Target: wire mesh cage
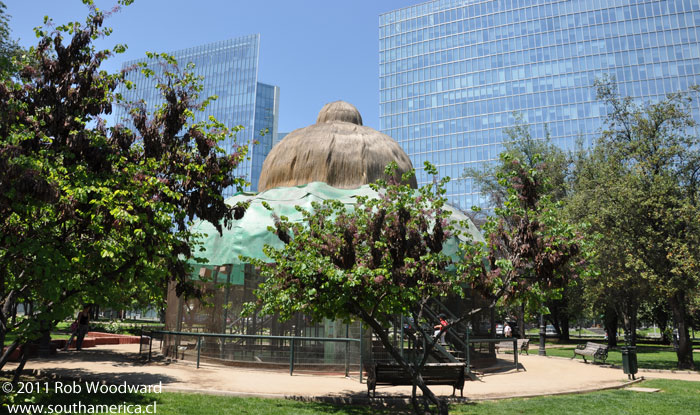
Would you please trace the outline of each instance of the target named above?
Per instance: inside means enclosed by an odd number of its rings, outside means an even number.
[[[249,315],[242,315],[244,303],[256,300],[254,291],[262,280],[259,274],[250,264],[218,267],[200,267],[197,275],[203,295],[202,299],[185,299],[176,295],[174,287],[170,287],[166,315],[166,330],[177,334],[164,334],[160,342],[156,344],[158,351],[171,358],[235,365],[278,368],[294,365],[294,370],[335,371],[358,372],[360,361],[360,343],[361,325],[357,322],[348,324],[331,320],[313,321],[305,314],[297,314],[284,322],[276,315],[263,315],[256,312]],[[337,339],[355,339],[350,341]]]
[[[248,315],[242,315],[244,303],[256,301],[254,291],[263,279],[250,264],[222,266],[200,266],[195,275],[203,294],[201,299],[187,299],[176,296],[174,286],[169,289],[165,331],[161,338],[154,338],[156,349],[166,357],[219,364],[273,368],[294,367],[294,370],[359,372],[362,361],[391,362],[393,358],[371,330],[364,330],[359,322],[348,324],[330,320],[314,321],[300,312],[284,322],[276,315],[265,315],[255,312]],[[463,299],[456,296],[450,296],[442,299],[433,299],[425,310],[424,321],[416,323],[409,318],[398,316],[389,323],[387,329],[391,342],[403,353],[420,353],[424,339],[416,330],[431,331],[439,315],[447,315],[452,322],[476,308],[482,309],[460,323],[452,326],[447,337],[450,344],[449,353],[459,360],[471,360],[476,367],[496,359],[493,343],[473,344],[468,347],[468,337],[477,338],[493,337],[493,314],[482,299]]]

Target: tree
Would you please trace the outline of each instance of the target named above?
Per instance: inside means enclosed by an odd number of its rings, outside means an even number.
[[[504,153],[508,154],[530,168],[534,168],[540,163],[541,172],[546,178],[547,183],[546,190],[553,202],[562,201],[568,193],[567,176],[569,161],[567,156],[562,150],[551,143],[548,130],[545,129],[545,137],[539,139],[532,137],[529,126],[523,119],[521,114],[515,112],[514,117],[515,123],[510,127],[503,129],[508,139],[504,144]],[[488,195],[492,206],[502,206],[508,197],[507,189],[498,178],[506,176],[511,172],[511,166],[501,160],[499,163],[487,164],[482,170],[470,169],[465,170],[464,176],[473,178],[482,193]]]
[[[354,210],[348,211],[341,202],[331,200],[315,205],[312,213],[301,210],[305,219],[303,223],[291,223],[284,217],[276,218],[276,226],[273,230],[286,245],[281,249],[265,248],[270,263],[248,258],[260,269],[265,281],[257,290],[258,302],[247,306],[250,313],[258,306],[263,314],[279,313],[282,318],[289,318],[294,312],[302,312],[316,319],[324,318],[349,320],[359,318],[373,329],[391,355],[414,379],[413,403],[417,412],[421,408],[415,396],[415,387],[420,388],[425,398],[445,414],[447,406],[436,397],[425,384],[419,373],[437,339],[424,330],[417,330],[428,344],[419,362],[409,363],[390,341],[386,327],[393,316],[410,314],[415,322],[420,322],[425,305],[430,298],[450,293],[464,294],[465,286],[487,295],[493,300],[492,307],[499,298],[541,297],[558,286],[561,272],[577,254],[576,236],[556,219],[553,207],[531,193],[542,184],[536,170],[523,169],[516,160],[507,160],[513,167],[512,174],[503,178],[508,194],[507,206],[497,211],[517,220],[520,225],[511,232],[503,227],[503,220],[490,222],[488,244],[470,241],[460,244],[460,257],[448,257],[441,251],[447,238],[459,234],[459,228],[447,220],[444,195],[444,180],[435,187],[425,186],[416,194],[406,185],[380,182],[371,186],[381,195],[378,199],[360,198]],[[428,163],[426,171],[436,173]]]
[[[589,232],[587,238],[591,246],[592,257],[590,263],[591,271],[585,281],[585,297],[595,310],[603,310],[605,328],[608,334],[608,346],[613,347],[617,346],[617,337],[618,319],[624,320],[624,326],[629,334],[635,333],[636,317],[641,303],[649,294],[649,285],[627,266],[626,260],[631,248],[619,243],[619,228],[615,223],[628,221],[623,205],[636,203],[624,189],[619,180],[623,166],[618,163],[607,160],[606,155],[599,147],[591,151],[584,149],[579,149],[574,157],[573,192],[567,203],[567,210],[572,219],[587,224]],[[605,220],[595,216],[600,212],[606,212]],[[634,345],[636,338],[633,334],[630,339]]]
[[[640,319],[648,322],[652,322],[657,326],[663,343],[670,344],[672,331],[669,325],[671,318],[671,313],[667,301],[663,298],[651,298],[644,302],[640,311]],[[692,309],[692,304],[690,306]]]
[[[12,63],[12,58],[18,56],[21,50],[21,49],[15,40],[10,37],[9,18],[5,11],[6,9],[4,2],[0,1],[0,77],[4,77],[11,72],[13,66]]]
[[[694,368],[689,332],[688,307],[690,297],[700,288],[700,209],[698,203],[698,180],[700,173],[700,157],[698,137],[692,134],[693,121],[689,107],[692,97],[686,93],[671,94],[656,103],[637,105],[629,98],[619,98],[613,79],[603,79],[596,82],[599,96],[609,107],[606,125],[596,146],[581,162],[576,177],[576,203],[580,217],[590,223],[592,232],[598,235],[596,249],[603,279],[602,291],[633,292],[633,296],[627,296],[626,331],[634,337],[636,315],[639,303],[649,296],[667,299],[679,331],[678,366],[684,369]]]
[[[379,193],[377,198],[359,197],[354,209],[348,211],[342,201],[330,200],[315,204],[312,212],[297,208],[304,216],[304,223],[291,223],[284,217],[276,218],[276,228],[272,229],[285,244],[282,249],[264,248],[271,263],[248,259],[258,267],[265,279],[256,292],[258,302],[246,305],[249,313],[258,307],[263,314],[279,313],[281,319],[290,318],[295,312],[302,312],[314,319],[359,319],[372,328],[390,354],[414,379],[413,404],[417,413],[427,410],[429,403],[435,405],[440,413],[447,413],[447,404],[436,397],[426,385],[420,374],[431,349],[439,337],[432,338],[432,330],[416,330],[427,344],[423,355],[411,363],[391,342],[388,331],[389,323],[396,315],[410,315],[417,324],[422,320],[424,307],[430,298],[450,293],[463,294],[463,285],[470,282],[471,274],[448,271],[457,259],[445,255],[442,250],[447,239],[460,234],[459,228],[448,220],[449,211],[445,209],[444,182],[425,186],[416,192],[407,185],[381,181],[370,186]],[[426,400],[422,406],[416,396],[416,387],[420,388]],[[435,175],[435,169],[426,163],[426,171]]]
[[[499,291],[486,293],[494,299],[502,299],[504,305],[519,307],[524,316],[526,305],[531,314],[540,311],[543,305],[557,306],[556,310],[568,329],[566,288],[573,291],[577,275],[581,239],[573,227],[567,224],[560,201],[566,196],[567,157],[561,150],[549,143],[548,136],[541,140],[533,139],[527,125],[516,115],[516,124],[505,131],[509,139],[498,163],[481,172],[467,171],[466,175],[473,176],[481,189],[488,194],[495,208],[494,215],[488,216],[483,228],[489,239],[488,251],[480,254],[489,258],[489,268],[483,268],[483,280],[497,279]],[[518,325],[524,336],[524,323]]]
[[[216,143],[236,133],[212,118],[205,122],[193,123],[193,111],[204,110],[209,99],[199,102],[200,81],[165,55],[149,55],[160,60],[166,69],[156,83],[164,102],[153,114],[148,114],[139,103],[129,104],[135,132],[121,125],[107,128],[99,115],[111,113],[113,105],[120,102],[119,87],[130,87],[124,73],[110,74],[98,69],[104,60],[126,48],[119,44],[112,50],[96,50],[91,42],[112,32],[102,26],[106,15],[85,0],[91,10],[84,24],[74,22],[56,27],[53,32],[37,29],[38,45],[19,61],[17,75],[0,83],[0,218],[0,337],[12,329],[18,336],[0,361],[0,368],[17,345],[36,339],[84,303],[108,304],[117,307],[139,300],[151,303],[163,301],[163,288],[169,280],[176,282],[178,294],[198,294],[195,286],[189,282],[187,260],[196,254],[197,236],[188,229],[195,216],[215,223],[219,232],[228,220],[241,215],[245,207],[227,207],[221,195],[224,188],[243,185],[244,179],[235,177],[233,171],[246,155],[245,145],[228,156]],[[18,302],[31,305],[31,315],[10,325],[7,313]],[[157,75],[145,65],[140,68],[148,77]]]

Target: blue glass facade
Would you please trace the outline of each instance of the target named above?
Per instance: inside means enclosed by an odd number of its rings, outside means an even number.
[[[251,148],[251,167],[250,174],[251,190],[256,191],[259,178],[263,163],[275,142],[278,131],[277,125],[278,121],[279,89],[278,87],[261,83],[257,83],[254,123],[254,138],[257,143]]]
[[[246,189],[256,191],[261,166],[271,147],[277,130],[279,99],[279,87],[258,82],[258,69],[259,35],[255,34],[171,52],[182,68],[190,62],[194,63],[194,74],[203,77],[203,89],[200,93],[201,98],[214,95],[218,98],[211,102],[205,112],[195,112],[195,120],[200,121],[211,115],[221,122],[230,127],[241,125],[245,128],[237,133],[236,140],[228,140],[221,145],[228,152],[232,152],[237,144],[258,142],[249,149],[249,159],[238,166],[236,174],[245,178],[252,184]],[[138,71],[131,71],[128,79],[135,83],[135,88],[121,91],[127,101],[145,100],[147,110],[151,111],[163,101],[155,87],[156,81],[154,77],[147,78]],[[115,115],[117,120],[123,120],[125,115],[125,108],[118,108]],[[128,68],[148,59],[125,62],[123,67]],[[226,189],[224,196],[232,196],[236,189]],[[157,65],[152,65],[151,68],[157,73],[162,69]],[[266,135],[259,133],[267,129]]]
[[[452,203],[463,208],[487,204],[470,178],[461,178],[465,168],[478,168],[497,159],[503,148],[503,128],[514,125],[514,114],[519,113],[530,126],[533,137],[544,137],[547,128],[554,143],[565,149],[572,149],[579,136],[589,145],[597,134],[606,110],[597,100],[593,82],[605,74],[615,77],[621,94],[643,101],[653,101],[669,92],[680,91],[700,82],[700,2],[696,0],[643,1],[639,0],[438,0],[381,14],[379,21],[380,130],[397,139],[419,170],[425,159],[438,166],[440,176],[449,176],[448,197]],[[429,180],[423,171],[418,170],[419,185]],[[700,112],[696,106],[694,116],[700,119]]]

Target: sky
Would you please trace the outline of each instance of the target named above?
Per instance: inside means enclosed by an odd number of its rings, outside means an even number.
[[[115,30],[111,37],[97,44],[102,49],[121,43],[128,44],[127,52],[117,55],[102,66],[109,71],[118,71],[124,61],[145,57],[145,52],[168,52],[217,41],[255,33],[261,34],[258,81],[280,86],[279,132],[290,132],[314,123],[319,111],[325,103],[342,99],[356,106],[361,114],[365,125],[379,129],[378,28],[379,14],[422,2],[399,0],[181,0],[136,0],[133,4],[112,15],[105,23]],[[11,35],[24,47],[35,45],[34,27],[41,26],[45,15],[51,17],[55,24],[85,20],[89,9],[79,0],[4,0],[10,20]],[[111,10],[118,0],[98,0],[94,2],[101,10]]]

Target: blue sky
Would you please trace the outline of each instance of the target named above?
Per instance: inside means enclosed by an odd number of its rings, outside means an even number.
[[[382,13],[421,2],[392,0],[243,0],[138,0],[107,20],[107,25],[114,28],[114,34],[98,46],[105,47],[124,42],[129,48],[126,53],[118,55],[103,67],[116,72],[123,61],[144,57],[146,51],[166,52],[254,33],[261,33],[259,81],[277,85],[281,87],[279,130],[284,133],[314,123],[318,112],[325,103],[341,99],[348,101],[360,110],[365,125],[378,129],[379,102],[378,85],[378,16]],[[80,0],[5,0],[13,36],[25,47],[36,43],[33,28],[42,24],[44,15],[51,16],[56,24],[77,20],[83,22],[88,10]],[[95,2],[102,10],[110,10],[117,0],[99,0]]]

